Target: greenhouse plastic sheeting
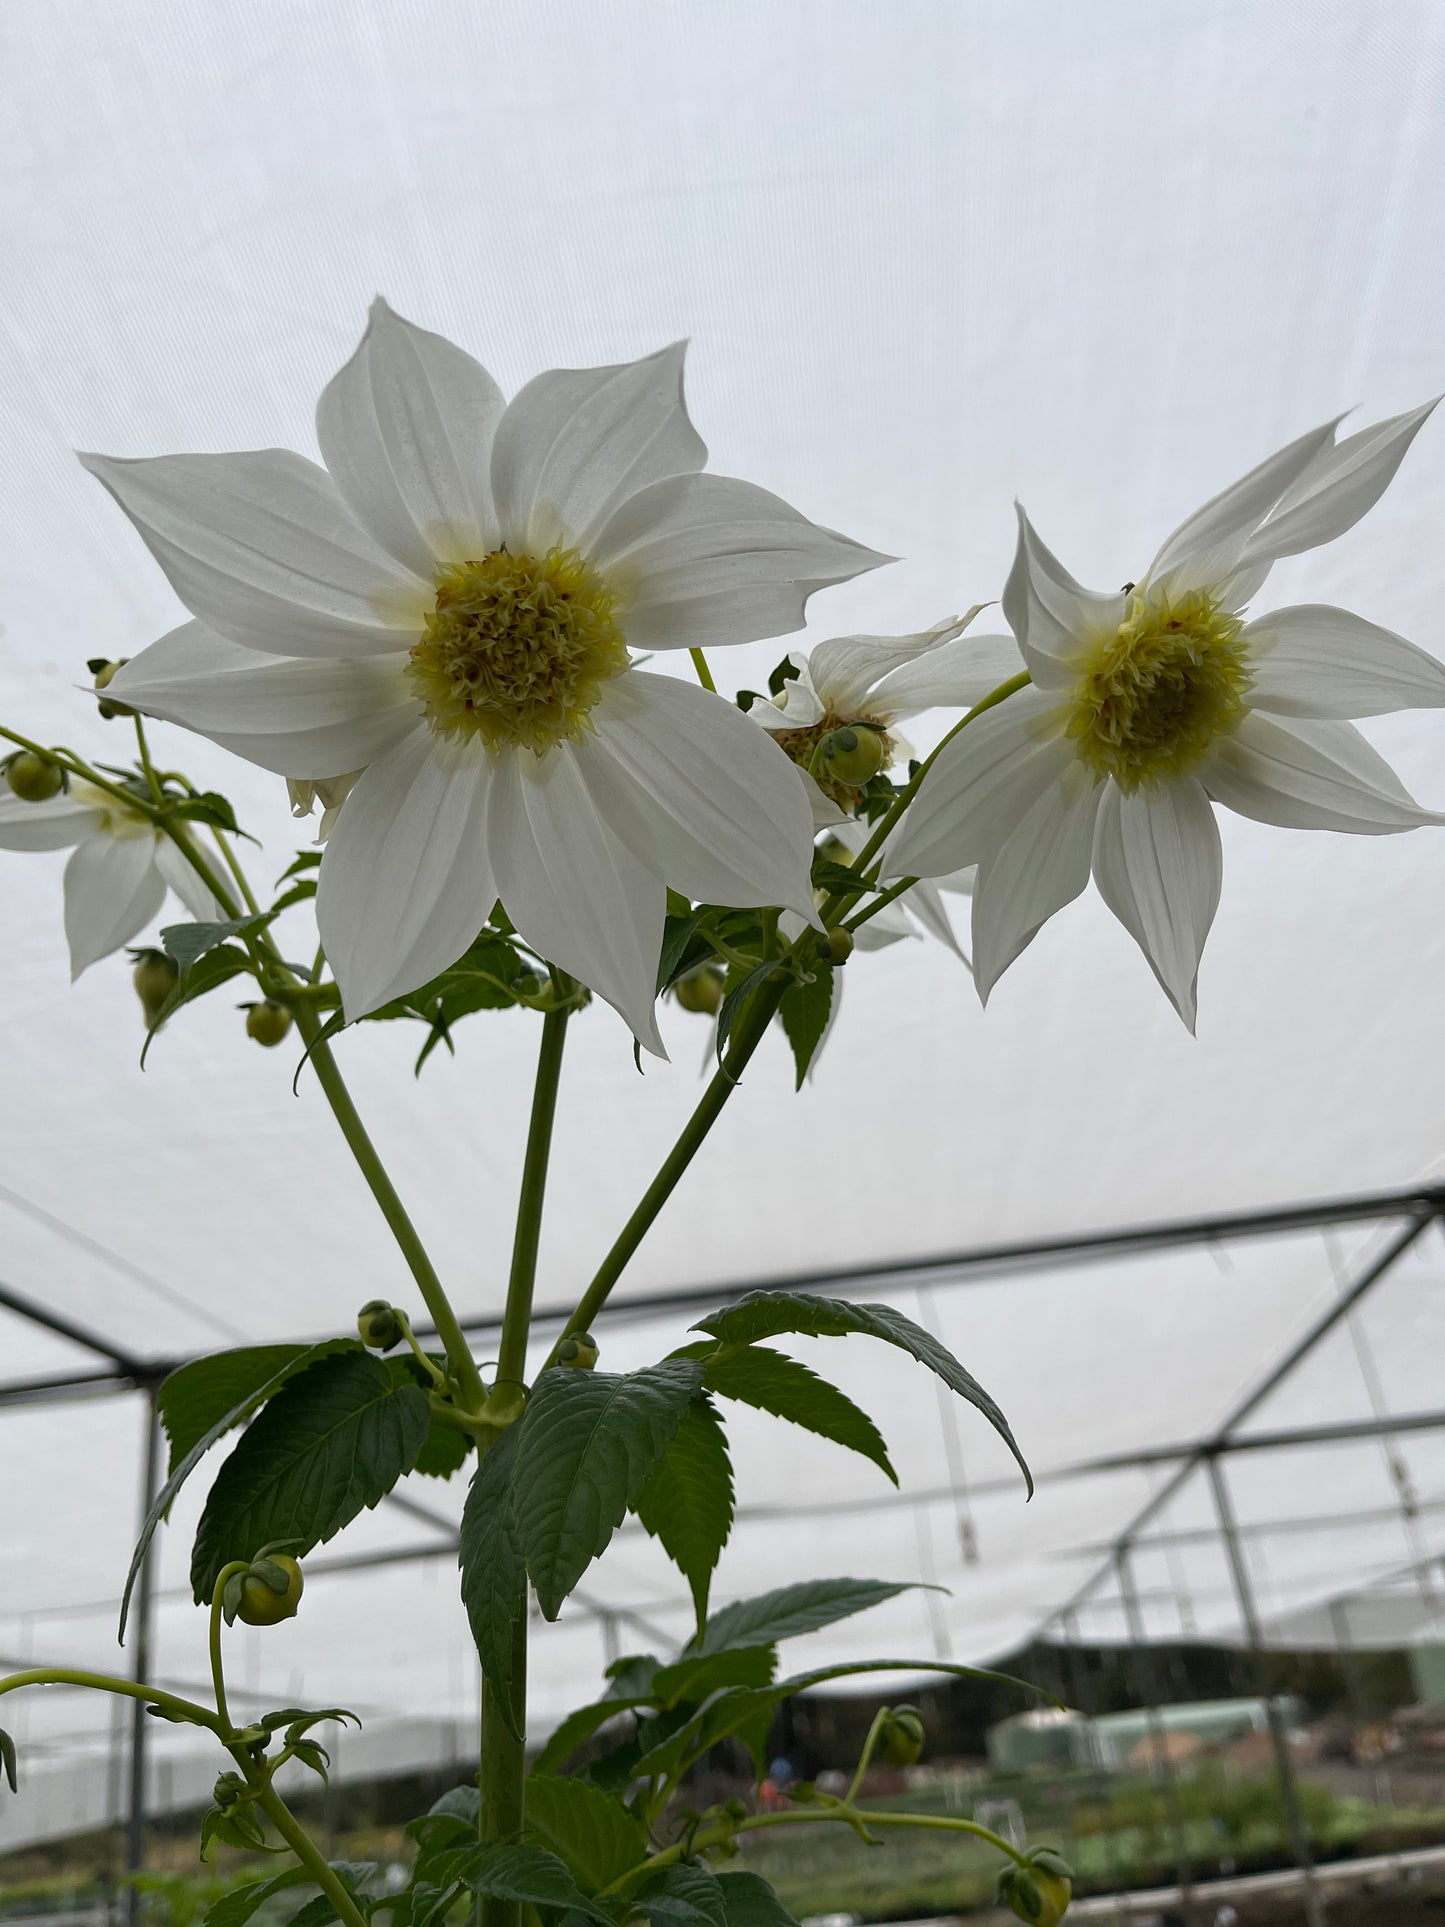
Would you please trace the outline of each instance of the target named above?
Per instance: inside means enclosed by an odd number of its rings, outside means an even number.
[[[1019,497],[1083,581],[1132,580],[1174,521],[1270,450],[1341,407],[1395,413],[1445,385],[1439,320],[1445,298],[1445,17],[1436,5],[1033,3],[488,5],[121,5],[32,9],[8,36],[1,197],[0,713],[41,737],[118,758],[128,745],[74,694],[86,656],[130,654],[179,619],[163,577],[70,452],[313,445],[314,396],[354,344],[373,293],[480,354],[510,391],[539,367],[617,361],[688,334],[690,405],[713,459],[904,562],[814,599],[808,635],[916,629],[1001,590]],[[1420,1182],[1445,1153],[1445,834],[1367,840],[1274,831],[1224,814],[1225,892],[1201,976],[1199,1040],[1186,1036],[1129,939],[1091,893],[1052,922],[982,1010],[957,959],[922,941],[850,965],[846,1013],[801,1097],[780,1041],[767,1047],[622,1283],[628,1297]],[[2,856],[0,1280],[145,1357],[345,1328],[362,1300],[408,1289],[311,1078],[248,1043],[224,996],[180,1018],[138,1073],[139,1015],[121,958],[66,983],[58,856]],[[829,1359],[890,1435],[908,1503],[762,1418],[735,1427],[742,1523],[718,1582],[727,1595],[848,1568],[944,1583],[800,1645],[796,1658],[1001,1653],[1064,1603],[1163,1473],[1157,1468],[1046,1482],[1030,1507],[983,1422],[960,1408],[955,1439],[915,1368],[858,1340]],[[1002,1403],[1040,1470],[1203,1433],[1325,1303],[1378,1227],[940,1286],[927,1313]],[[340,1046],[361,1107],[464,1312],[499,1308],[537,1034],[524,1016],[476,1018],[414,1079],[416,1035],[370,1026]],[[74,1661],[105,1654],[135,1518],[143,1409],[124,1398],[0,1411],[0,1654]],[[299,1621],[241,1645],[255,1692],[451,1714],[475,1693],[447,1556],[312,1579]],[[594,1006],[570,1038],[538,1298],[576,1293],[698,1095],[703,1027],[670,1009],[671,1062],[638,1075],[622,1023]],[[1388,1451],[1372,1443],[1230,1458],[1243,1523],[1330,1517],[1269,1538],[1261,1608],[1289,1615],[1439,1548],[1445,1445],[1423,1434],[1402,1446],[1421,1500],[1406,1534]],[[1336,545],[1279,566],[1270,598],[1340,602],[1445,654],[1445,427],[1430,424],[1373,515]],[[682,1588],[643,1533],[629,1529],[585,1586],[622,1624],[576,1609],[540,1649],[532,1698],[539,1727],[595,1680],[614,1632],[624,1648],[686,1633]],[[1150,1631],[1238,1628],[1199,1480],[1157,1520],[1137,1578]],[[1437,1403],[1445,1258],[1430,1231],[1365,1312],[1392,1410]],[[296,847],[281,785],[178,731],[157,729],[159,755],[235,795],[269,881]],[[1370,1410],[1359,1358],[1340,1333],[1260,1423]],[[200,1622],[183,1594],[189,1495],[164,1538],[158,1671],[202,1677]],[[1426,713],[1364,725],[1426,803],[1445,805],[1445,721]],[[61,1695],[16,1719],[22,1742],[101,1743],[108,1715]],[[82,1351],[5,1317],[5,1378],[87,1369]],[[443,1541],[441,1531],[387,1506],[347,1529],[337,1557]],[[642,1362],[682,1335],[676,1318],[609,1328],[606,1363]],[[722,675],[756,686],[786,644],[729,651]],[[418,1501],[454,1519],[461,1492],[416,1482]],[[961,1508],[980,1554],[963,1562]]]

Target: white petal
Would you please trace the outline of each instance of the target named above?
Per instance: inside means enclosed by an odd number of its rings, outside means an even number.
[[[350,1022],[423,984],[455,962],[477,936],[497,897],[488,854],[487,823],[491,768],[483,745],[442,743],[423,726],[363,773],[348,797],[323,854],[316,903],[319,932]]]
[[[1210,500],[1187,519],[1166,540],[1149,566],[1146,579],[1152,588],[1162,592],[1181,592],[1195,587],[1214,588],[1235,570],[1243,558],[1247,543],[1262,520],[1332,440],[1338,416],[1282,448]]]
[[[71,846],[97,829],[102,820],[101,814],[64,791],[42,802],[30,803],[15,795],[0,777],[0,849],[31,852],[48,851]]]
[[[812,918],[814,909],[810,870],[813,854],[812,813],[793,764],[730,703],[700,687],[672,677],[634,672],[610,682],[592,713],[593,731],[576,749],[590,793],[612,829],[653,873],[694,900],[736,907],[779,906]]]
[[[92,964],[131,941],[160,910],[165,899],[165,884],[154,863],[154,843],[149,836],[116,838],[101,832],[79,843],[66,863],[64,875],[64,922],[70,953],[72,981]]]
[[[1096,828],[1093,863],[1096,882],[1105,902],[1136,939],[1169,998],[1190,1031],[1194,1032],[1199,961],[1217,907],[1222,879],[1222,850],[1215,816],[1201,783],[1192,779],[1127,795],[1111,783],[1105,785]]]
[[[1052,915],[1076,898],[1087,884],[1102,785],[1090,781],[1081,765],[1075,764],[1025,811],[995,856],[979,870],[973,894],[973,971],[981,1000],[986,1003],[993,986]]]
[[[900,941],[921,939],[921,934],[904,912],[899,903],[895,901],[859,927],[854,935],[857,948],[865,952],[887,948]],[[914,888],[924,887],[921,883]]]
[[[944,746],[887,846],[882,874],[885,878],[905,875],[938,876],[990,858],[1011,832],[1018,817],[1076,761],[1073,746],[1059,732],[1056,707],[1040,693],[1026,689],[976,719]]]
[[[285,657],[260,653],[194,622],[174,630],[130,660],[112,680],[111,691],[146,714],[191,729],[253,763],[290,778],[323,779],[354,771],[376,760],[415,727],[421,708],[405,677],[406,655]]]
[[[810,522],[770,492],[730,477],[688,474],[656,483],[624,504],[600,530],[591,557],[626,597],[620,616],[630,645],[638,649],[718,646],[790,632],[802,626],[806,601],[814,590],[847,580],[890,559]]]
[[[1386,834],[1445,822],[1445,816],[1423,809],[1409,795],[1391,769],[1350,723],[1340,721],[1291,719],[1288,723],[1257,714],[1248,716],[1234,735],[1220,742],[1199,777],[1210,796],[1244,816],[1280,827],[1331,830],[1362,834]]]
[[[1096,636],[1117,628],[1124,615],[1125,599],[1122,594],[1101,594],[1082,588],[1041,541],[1021,506],[1017,506],[1019,529],[1014,562],[1002,596],[1002,607],[1034,682],[1042,689],[1063,689],[1072,679],[1070,665]]]
[[[937,882],[930,879],[920,879],[900,900],[906,911],[914,917],[927,933],[943,944],[968,965],[969,960],[959,944]],[[871,922],[881,920],[885,912]]]
[[[445,339],[400,317],[379,297],[373,302],[365,334],[355,353],[324,390],[317,408],[317,433],[323,459],[358,521],[390,555],[419,577],[434,578],[437,563],[481,557],[499,546],[490,475],[493,438],[506,405],[498,385],[477,361]]]
[[[667,1057],[656,1025],[655,994],[665,911],[665,885],[611,830],[591,796],[577,754],[566,744],[539,759],[527,751],[502,755],[495,766],[487,834],[499,894],[517,930],[534,949],[613,1005],[646,1050]]]
[[[1346,611],[1326,605],[1298,605],[1271,612],[1248,626],[1243,635],[1249,647],[1253,683],[1249,705],[1275,715],[1341,719],[1382,714],[1409,708],[1445,707],[1445,666],[1404,638]]]
[[[817,645],[811,653],[810,668],[814,686],[826,704],[842,717],[855,716],[873,688],[881,679],[962,634],[962,623],[957,619],[951,619],[923,632],[902,636],[850,636],[831,639]]]
[[[747,712],[752,720],[769,729],[793,729],[810,727],[823,719],[826,710],[816,691],[808,658],[802,651],[791,651],[786,660],[799,670],[797,675],[784,681],[776,697],[771,700],[759,697]]]
[[[1437,405],[1438,397],[1415,409],[1374,424],[1321,451],[1302,476],[1284,494],[1270,517],[1250,540],[1244,552],[1245,561],[1273,560],[1322,545],[1348,530],[1376,503],[1392,479],[1418,431]]]
[[[152,854],[155,868],[168,888],[175,894],[194,920],[202,922],[216,922],[224,920],[225,912],[206,884],[170,837],[162,833],[155,837]]]
[[[702,469],[708,450],[689,420],[683,396],[684,342],[629,364],[580,370],[555,370],[538,376],[515,395],[496,433],[491,477],[503,536],[514,547],[537,550],[559,543],[590,553],[593,538],[609,515],[642,489],[662,479]]]
[[[401,570],[357,523],[326,470],[289,451],[273,449],[216,455],[186,454],[131,461],[84,454],[80,459],[125,510],[185,605],[200,619],[238,643],[267,652],[296,655],[362,655],[391,652],[407,645],[397,628],[419,634],[425,586]]]
[[[881,713],[902,719],[934,707],[971,708],[1005,682],[1018,675],[1026,667],[1013,635],[964,635],[892,672],[876,685],[871,698]]]

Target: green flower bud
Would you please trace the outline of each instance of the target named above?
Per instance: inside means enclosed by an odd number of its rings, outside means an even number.
[[[595,1368],[599,1355],[599,1347],[589,1332],[579,1332],[563,1340],[558,1349],[557,1365],[589,1371]]]
[[[246,1028],[248,1036],[266,1048],[278,1046],[284,1040],[292,1026],[293,1019],[290,1010],[268,1000],[251,1006],[247,1009]]]
[[[826,947],[829,959],[835,965],[841,965],[847,962],[855,947],[855,939],[853,933],[839,926],[829,930],[827,934]]]
[[[147,1025],[153,1025],[178,981],[179,969],[176,960],[158,949],[146,948],[134,953],[136,960],[132,975],[133,985],[142,1004]]]
[[[218,1776],[213,1788],[213,1797],[215,1804],[224,1810],[228,1810],[236,1805],[246,1791],[245,1783],[241,1776],[233,1772],[224,1772]]]
[[[998,1877],[998,1898],[1018,1918],[1035,1927],[1056,1927],[1064,1919],[1072,1898],[1072,1880],[1066,1875],[1048,1870],[1032,1857],[1024,1867],[1010,1866]],[[1057,1861],[1058,1856],[1048,1855],[1048,1859]]]
[[[394,1309],[384,1301],[376,1300],[364,1305],[358,1316],[357,1326],[363,1344],[378,1351],[389,1350],[401,1341],[404,1335],[401,1323]]]
[[[817,753],[827,776],[850,787],[861,788],[882,768],[885,758],[885,747],[882,732],[870,727],[845,725],[831,731],[820,740]]]
[[[87,666],[93,675],[93,686],[98,693],[107,688],[117,672],[130,659],[124,658],[113,661],[102,658],[88,660]],[[98,709],[101,716],[107,719],[136,715],[134,709],[120,702],[103,700],[98,703]]]
[[[921,1755],[925,1737],[925,1728],[918,1709],[910,1705],[901,1705],[890,1710],[880,1733],[877,1745],[877,1756],[889,1764],[905,1766],[915,1763]]]
[[[286,1554],[264,1553],[253,1561],[246,1573],[237,1573],[227,1585],[224,1605],[246,1624],[256,1626],[274,1625],[297,1614],[303,1587],[303,1575],[296,1559]]]
[[[5,765],[5,775],[11,792],[23,801],[37,803],[50,799],[64,788],[65,778],[61,766],[53,760],[30,751],[20,751],[8,759]]]
[[[685,1010],[699,1014],[716,1015],[724,998],[725,980],[724,973],[714,965],[705,965],[678,980],[674,987],[677,1002]]]

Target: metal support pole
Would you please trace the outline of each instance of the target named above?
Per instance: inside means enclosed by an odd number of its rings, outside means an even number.
[[[1121,1543],[1116,1549],[1114,1563],[1142,1697],[1152,1750],[1158,1766],[1170,1819],[1182,1906],[1187,1918],[1195,1917],[1194,1875],[1173,1763],[1168,1751],[1164,1726],[1159,1713],[1160,1697],[1156,1667],[1146,1638],[1128,1543]]]
[[[127,1875],[140,1872],[144,1867],[147,1812],[147,1763],[148,1715],[142,1701],[133,1702],[125,1863]],[[147,1684],[151,1663],[157,1548],[154,1536],[141,1566],[133,1617],[135,1636],[133,1680]],[[147,1517],[158,1493],[161,1457],[161,1429],[154,1388],[147,1395],[144,1464],[141,1500],[141,1521]],[[125,1917],[129,1927],[138,1927],[141,1897],[138,1887],[131,1885],[126,1888]]]
[[[1300,1802],[1298,1785],[1283,1719],[1275,1697],[1268,1690],[1268,1682],[1261,1678],[1273,1755],[1292,1849],[1303,1879],[1305,1915],[1309,1927],[1325,1927],[1325,1910]],[[1253,1588],[1245,1560],[1224,1470],[1217,1457],[1208,1458],[1207,1471],[1248,1648],[1259,1674],[1263,1673],[1264,1647]]]

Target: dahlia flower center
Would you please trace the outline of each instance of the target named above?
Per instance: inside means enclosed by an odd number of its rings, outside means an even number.
[[[1197,591],[1173,598],[1131,594],[1121,626],[1098,641],[1082,662],[1067,730],[1083,762],[1099,777],[1110,777],[1126,792],[1179,779],[1200,764],[1218,739],[1235,731],[1247,713],[1245,698],[1252,682],[1241,620],[1205,592]]]
[[[436,603],[410,656],[407,672],[433,730],[450,737],[480,736],[491,750],[525,746],[539,755],[565,739],[578,740],[605,683],[629,667],[624,635],[615,618],[616,598],[602,578],[573,550],[554,549],[539,557],[502,550],[443,569],[437,580]]]

